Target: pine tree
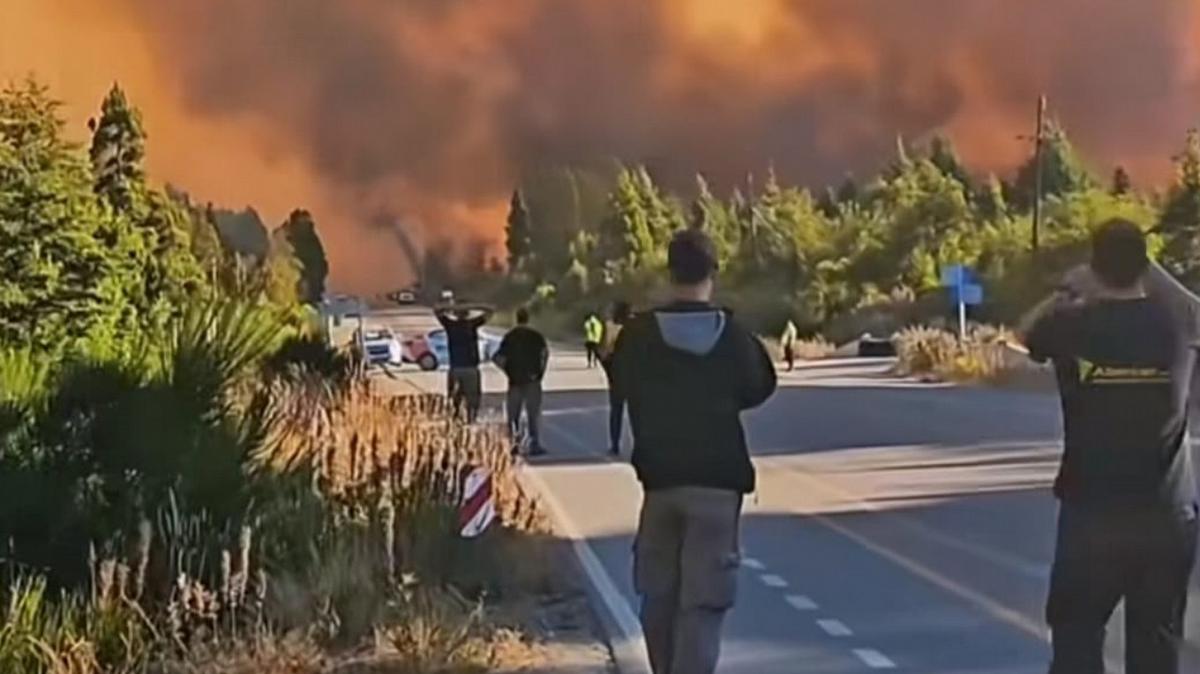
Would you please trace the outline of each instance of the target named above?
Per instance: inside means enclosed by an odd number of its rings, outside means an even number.
[[[20,344],[47,351],[63,349],[74,340],[97,334],[116,336],[130,313],[124,289],[132,285],[131,279],[124,278],[110,239],[117,230],[111,213],[100,207],[93,190],[91,173],[76,148],[63,139],[63,123],[57,113],[59,106],[42,86],[32,81],[0,90],[0,344]]]
[[[971,225],[971,212],[961,185],[927,160],[911,162],[908,169],[884,184],[877,206],[888,220],[887,234],[888,264],[892,270],[891,276],[909,288],[920,291],[938,286],[940,267],[949,264],[971,262],[971,251],[961,248]]]
[[[145,135],[140,112],[130,104],[123,89],[115,83],[102,103],[100,119],[88,122],[93,132],[90,154],[94,172],[96,192],[104,198],[119,212],[127,213],[133,210],[138,192],[144,181]]]
[[[268,251],[257,272],[256,289],[266,301],[280,307],[290,308],[300,303],[299,290],[302,284],[301,265],[286,235],[280,229],[271,235]]]
[[[190,213],[186,205],[159,192],[149,192],[147,212],[139,225],[150,247],[148,258],[143,262],[146,300],[164,316],[180,314],[187,300],[206,285],[203,269],[192,252]]]
[[[1169,194],[1157,229],[1164,239],[1163,261],[1166,267],[1182,281],[1193,288],[1200,287],[1200,132],[1192,130],[1188,133],[1184,150],[1176,159],[1177,179]]]
[[[945,136],[938,134],[932,138],[930,143],[929,160],[945,174],[957,180],[966,191],[970,192],[973,188],[973,182],[968,171],[960,160],[952,142]]]
[[[637,189],[647,216],[648,234],[651,244],[650,249],[659,251],[664,262],[666,246],[676,231],[684,226],[682,213],[677,203],[657,186],[646,167],[642,166],[635,171]],[[647,259],[654,256],[648,254]]]
[[[1051,122],[1044,134],[1042,157],[1042,198],[1062,196],[1095,188],[1098,184],[1077,154],[1064,129],[1056,123]],[[1035,196],[1036,174],[1037,167],[1036,157],[1032,157],[1019,169],[1016,184],[1016,191],[1019,207],[1024,210],[1032,208]]]
[[[791,272],[795,255],[792,232],[795,226],[794,215],[789,209],[790,194],[780,187],[774,167],[770,167],[761,194],[752,208],[748,239],[744,236],[741,254],[747,256],[749,263],[748,270],[756,273]]]
[[[635,171],[627,168],[619,172],[613,192],[610,197],[609,213],[602,224],[599,234],[598,253],[602,265],[610,271],[610,275],[619,275],[638,266],[639,260],[653,249],[653,240],[650,234],[649,214],[645,210],[645,206],[637,182]]]
[[[510,202],[510,208],[505,231],[509,269],[515,272],[524,270],[528,267],[533,253],[532,228],[530,213],[521,190],[517,189],[513,192]]]
[[[283,234],[299,262],[301,279],[299,294],[302,301],[311,304],[319,304],[324,294],[329,268],[325,251],[311,214],[307,210],[299,209],[292,212],[281,228]]]
[[[1009,216],[1009,210],[1004,191],[1004,185],[996,175],[992,174],[984,185],[974,194],[974,207],[979,219],[983,222],[995,223],[1003,220]]]
[[[846,205],[856,203],[862,198],[862,189],[852,174],[847,174],[838,188],[836,192],[836,196],[837,200],[840,205]]]
[[[817,203],[818,208],[827,218],[836,218],[843,207],[849,207],[860,203],[863,198],[863,190],[852,174],[847,173],[842,182],[836,189],[831,186],[826,188],[822,193]]]
[[[1114,170],[1110,192],[1115,196],[1124,196],[1132,194],[1134,190],[1133,183],[1131,177],[1124,166],[1119,166]]]
[[[725,268],[736,250],[738,238],[736,219],[730,208],[719,199],[713,195],[705,178],[701,174],[696,175],[697,195],[692,205],[689,226],[704,231],[711,237],[718,252],[719,263]]]
[[[225,267],[230,263],[217,230],[212,204],[208,203],[203,209],[191,208],[191,227],[190,236],[193,254],[204,273],[208,286],[218,287]]]

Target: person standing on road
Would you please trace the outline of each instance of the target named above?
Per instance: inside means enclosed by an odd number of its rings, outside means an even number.
[[[781,346],[783,350],[784,359],[787,364],[789,373],[794,370],[796,354],[795,350],[798,337],[798,331],[794,322],[789,318],[787,321],[780,340]]]
[[[604,324],[595,313],[590,313],[584,322],[585,346],[588,370],[594,368],[599,361],[599,351],[604,332]]]
[[[719,660],[721,624],[734,602],[739,563],[739,519],[744,495],[755,490],[755,473],[749,455],[740,413],[765,402],[777,387],[774,365],[758,339],[711,301],[717,265],[712,241],[698,230],[678,232],[669,245],[667,257],[674,301],[630,320],[618,338],[613,365],[618,384],[627,397],[634,439],[632,463],[645,492],[635,544],[634,585],[642,600],[641,619],[652,670],[656,674],[712,674]]]
[[[626,406],[625,396],[616,379],[613,367],[615,347],[623,327],[632,317],[631,305],[624,301],[617,301],[613,305],[609,321],[603,326],[601,346],[599,352],[600,363],[605,373],[608,385],[609,409],[609,427],[610,455],[620,456],[623,430],[623,422]]]
[[[506,334],[494,358],[495,362],[504,370],[509,382],[506,402],[508,423],[514,442],[514,454],[518,452],[520,422],[523,409],[526,416],[531,456],[538,456],[546,453],[540,442],[539,430],[542,400],[542,382],[548,365],[549,351],[547,341],[541,333],[528,326],[529,313],[524,307],[516,311],[517,326]]]
[[[1058,533],[1047,606],[1053,649],[1050,674],[1103,674],[1105,627],[1117,604],[1124,599],[1126,611],[1126,671],[1138,674],[1178,674],[1189,578],[1195,559],[1197,536],[1197,494],[1188,440],[1188,407],[1198,334],[1194,302],[1148,259],[1144,233],[1132,222],[1113,219],[1094,233],[1090,266],[1069,274],[1058,294],[1038,308],[1026,325],[1026,343],[1034,360],[1054,362],[1062,402],[1064,452],[1054,490],[1060,502]]]
[[[480,360],[479,329],[489,321],[495,310],[485,305],[446,305],[435,308],[435,316],[446,332],[449,357],[449,368],[447,382],[448,396],[457,410],[464,411],[468,422],[474,422],[478,415],[482,398],[482,386],[479,368]]]

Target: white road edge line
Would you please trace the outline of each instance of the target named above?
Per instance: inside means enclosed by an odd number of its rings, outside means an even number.
[[[784,600],[795,609],[799,611],[813,611],[819,609],[819,605],[809,597],[802,595],[787,595]]]
[[[611,646],[621,674],[652,674],[639,621],[628,601],[623,596],[590,545],[580,534],[574,523],[567,517],[565,509],[541,476],[532,467],[527,466],[519,473],[530,481],[541,496],[562,534],[570,541],[576,557],[593,588],[601,599],[621,634],[610,635]]]
[[[871,649],[854,649],[853,652],[864,664],[873,669],[892,669],[896,668],[896,664],[889,658],[877,650]]]
[[[759,578],[764,585],[774,588],[784,588],[788,587],[788,582],[783,578],[777,575],[771,574],[762,574]]]
[[[744,556],[741,561],[741,566],[756,571],[762,571],[766,569],[766,566],[760,561],[754,558]]]
[[[832,619],[822,619],[816,621],[817,625],[830,636],[835,637],[848,637],[853,635],[853,631],[850,628],[840,621]]]

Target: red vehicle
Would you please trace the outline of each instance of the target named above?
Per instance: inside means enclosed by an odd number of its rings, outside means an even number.
[[[447,337],[445,330],[438,328],[425,334],[407,337],[404,341],[404,361],[417,364],[422,370],[431,371],[448,364],[449,356]],[[494,357],[503,339],[501,335],[482,329],[479,333],[479,354],[481,362],[490,362]]]
[[[403,353],[404,361],[418,365],[423,370],[428,371],[437,370],[439,363],[438,358],[426,335],[407,336],[403,342]]]

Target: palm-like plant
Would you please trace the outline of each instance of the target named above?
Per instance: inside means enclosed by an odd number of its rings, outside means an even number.
[[[248,468],[270,438],[273,417],[266,393],[254,387],[259,364],[275,351],[290,330],[267,309],[232,300],[215,300],[187,309],[166,334],[145,340],[154,346],[130,356],[105,360],[85,359],[66,364],[32,425],[25,451],[0,455],[0,484],[12,500],[0,515],[0,530],[15,532],[19,557],[60,574],[54,580],[79,580],[86,571],[83,551],[90,541],[109,541],[167,503],[173,494],[187,511],[206,512],[219,523],[240,519],[248,505],[252,473]],[[18,373],[24,391],[35,391],[42,375],[15,355],[0,364]],[[34,400],[32,393],[13,392],[0,399]]]

